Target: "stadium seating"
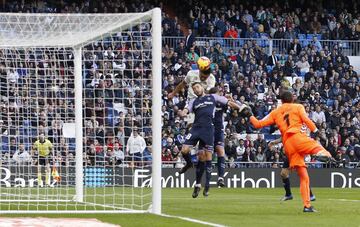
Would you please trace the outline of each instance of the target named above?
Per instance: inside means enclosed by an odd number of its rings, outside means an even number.
[[[265,116],[273,106],[278,103],[278,90],[284,77],[292,86],[297,78],[301,79],[301,87],[292,88],[298,96],[304,90],[307,101],[304,105],[309,105],[308,113],[311,118],[316,105],[321,105],[321,109],[326,115],[326,138],[318,140],[324,145],[335,139],[331,131],[337,128],[329,128],[334,120],[330,111],[329,107],[342,111],[340,115],[346,117],[344,125],[349,125],[350,134],[344,134],[343,128],[338,129],[339,138],[338,147],[342,146],[345,139],[354,135],[356,139],[350,142],[352,147],[359,145],[359,135],[356,130],[360,130],[360,119],[356,121],[356,115],[360,108],[359,104],[360,94],[347,86],[352,77],[356,77],[356,86],[360,87],[360,77],[355,71],[351,72],[347,54],[360,55],[359,29],[354,33],[344,32],[344,36],[337,30],[331,31],[327,23],[323,24],[321,32],[316,34],[312,31],[304,31],[301,25],[303,17],[299,15],[300,24],[295,24],[295,35],[299,40],[301,47],[301,54],[291,54],[289,48],[294,37],[289,32],[289,23],[286,27],[284,37],[273,39],[280,26],[273,27],[274,21],[268,19],[261,21],[256,18],[256,12],[252,11],[251,3],[248,5],[254,21],[251,25],[259,37],[256,41],[242,37],[243,31],[239,32],[241,38],[234,40],[223,39],[224,35],[218,30],[214,31],[219,37],[205,37],[207,30],[200,31],[199,22],[188,16],[192,7],[186,0],[179,8],[174,10],[181,24],[189,24],[188,28],[193,30],[195,37],[194,47],[198,55],[206,55],[213,61],[212,69],[221,90],[225,90],[224,84],[229,83],[229,92],[240,101],[244,98],[246,102],[256,104],[258,115]],[[311,54],[313,47],[312,41],[315,35],[324,49],[326,45],[329,50],[325,53],[329,58],[321,58],[328,63],[332,62],[333,67],[324,68],[328,75],[334,68],[336,74],[334,83],[329,91],[324,91],[325,82],[330,85],[329,75],[320,82],[317,76],[297,70],[296,63],[301,60],[301,56],[305,56],[311,67],[317,67]],[[197,65],[189,62],[185,56],[181,57],[172,55],[169,49],[163,48],[163,76],[174,77],[174,84],[170,84],[164,81],[163,92],[170,92],[190,69],[197,69]],[[237,135],[235,142],[249,134],[252,140],[256,140],[258,131],[253,129],[246,118],[242,128],[238,123],[242,120],[241,116],[232,116],[229,110],[224,120],[232,123],[225,126],[226,142],[232,140],[231,135]],[[129,107],[117,100],[109,98],[105,103],[106,112],[102,119],[107,127],[112,129],[119,126],[119,113],[129,114]],[[163,105],[170,118],[163,126],[163,133],[175,140],[176,134],[167,128],[174,129],[175,119],[179,119],[181,127],[187,127],[184,119],[178,117],[173,110],[174,106],[183,107],[182,103],[173,103],[164,98]],[[32,122],[28,119],[23,119],[23,126],[18,129],[17,142],[23,141],[29,144],[38,136],[39,130],[35,128],[29,129]],[[103,52],[111,45],[113,40],[122,41],[128,45],[131,40],[130,36],[114,34],[114,37],[106,37],[97,48]],[[164,43],[176,52],[180,41],[186,42],[186,37],[163,37]],[[215,25],[214,16],[217,12],[217,3],[211,3],[202,10],[209,9],[211,17],[206,19],[208,24]],[[123,85],[121,80],[115,80],[113,75],[112,81],[118,84],[116,93],[123,98],[125,87],[132,88],[139,85]],[[271,49],[275,51],[278,58],[283,57],[280,67],[268,63]],[[61,12],[65,9],[59,9],[49,1],[46,9],[27,8],[31,12],[44,11]],[[279,137],[273,134],[274,129],[266,128],[258,132],[264,133],[265,140],[269,141]],[[17,1],[5,1],[5,11],[14,12],[18,8]],[[9,135],[2,135],[1,140],[3,153],[9,150]],[[84,94],[86,98],[93,98],[95,94],[89,84],[83,84],[87,87]],[[206,45],[207,41],[214,49],[218,43],[224,51],[223,57],[216,48],[211,54]],[[35,50],[37,64],[45,58],[43,50]],[[339,81],[341,89],[349,91],[350,98],[343,95],[334,88]],[[171,24],[171,34],[175,33],[175,22],[174,18],[162,18]],[[285,12],[280,15],[272,15],[268,18],[277,17],[283,19],[291,16],[291,12]],[[234,50],[236,55],[236,61],[228,61],[230,48]],[[71,151],[75,150],[75,142],[72,138],[66,141]],[[360,24],[355,24],[355,20],[344,21],[345,25],[356,26],[356,29],[360,28]],[[174,69],[179,58],[186,64],[175,71]],[[248,97],[245,91],[250,85],[249,81],[254,83],[250,93],[254,96]],[[44,86],[43,79],[32,83],[28,86]],[[317,91],[325,101],[321,103],[313,97]],[[150,36],[150,34],[141,34],[137,31],[133,31],[132,37]],[[103,65],[91,62],[97,66],[96,70],[101,74],[104,70]],[[137,11],[135,4],[127,6],[131,12]],[[303,8],[300,12],[309,17],[313,15]],[[151,134],[151,129],[144,127],[144,134]],[[114,50],[116,55],[121,52],[119,44]],[[231,17],[226,16],[226,23],[232,24]],[[346,106],[350,104],[356,107],[354,112]],[[336,103],[340,96],[349,101],[339,100],[340,107]],[[278,79],[274,79],[275,70],[280,75]],[[90,8],[84,9],[83,13],[92,12]],[[347,72],[351,77],[342,81]],[[130,112],[130,119],[136,118],[135,114]],[[245,85],[238,91],[240,81]],[[266,49],[264,55],[259,52],[262,48]],[[260,92],[259,86],[264,87],[265,92]],[[28,96],[37,96],[32,90]],[[261,61],[265,63],[260,67],[265,71],[261,71],[259,66]],[[75,9],[71,7],[67,13],[71,13]],[[179,95],[186,99],[187,93]],[[61,107],[56,106],[58,112],[62,111]],[[275,87],[271,88],[271,82],[275,82]],[[224,57],[226,59],[225,64],[220,60]],[[305,83],[309,86],[309,90],[304,88]],[[320,57],[320,52],[316,51],[315,55]],[[337,66],[340,64],[344,65],[340,70]],[[146,1],[146,6],[150,5],[151,1]],[[340,56],[341,62],[334,60]],[[87,74],[91,67],[84,70]],[[340,37],[343,41],[334,41]],[[246,54],[239,56],[242,50]],[[325,125],[318,125],[320,130]],[[323,11],[328,16],[329,11]],[[337,43],[340,48],[335,49]],[[292,62],[288,59],[292,55]],[[151,158],[147,152],[147,159]],[[275,161],[269,158],[268,162]],[[31,150],[31,145],[26,148]],[[95,47],[89,47],[90,51]],[[104,80],[103,74],[100,80]],[[169,146],[175,146],[175,142]],[[345,40],[356,40],[351,42]],[[327,149],[337,149],[331,147]],[[100,117],[95,115],[91,117]]]

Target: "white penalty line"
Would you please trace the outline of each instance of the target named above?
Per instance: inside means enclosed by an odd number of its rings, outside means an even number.
[[[335,201],[350,202],[360,202],[360,200],[356,200],[342,199],[329,199],[327,200]]]
[[[163,214],[162,214],[159,216],[174,218],[176,218],[191,222],[205,225],[209,226],[218,227],[225,227],[227,226],[219,224],[203,221],[191,218],[179,216]]]

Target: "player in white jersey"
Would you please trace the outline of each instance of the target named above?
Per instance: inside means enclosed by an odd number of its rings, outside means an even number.
[[[216,80],[213,74],[211,74],[211,70],[210,68],[211,62],[209,58],[203,56],[199,58],[197,62],[198,68],[198,70],[190,70],[187,74],[184,80],[177,85],[176,88],[172,92],[168,94],[168,98],[171,99],[176,95],[183,89],[187,86],[188,92],[188,101],[197,97],[194,93],[194,92],[191,86],[192,83],[200,81],[200,83],[205,90],[206,91],[207,91],[213,87],[215,87]]]
[[[198,70],[190,70],[187,74],[183,81],[180,82],[172,92],[168,94],[168,98],[171,99],[181,91],[182,89],[187,88],[188,93],[187,102],[188,104],[192,100],[196,99],[197,97],[193,90],[192,85],[196,82],[200,83],[206,93],[208,93],[210,89],[215,87],[216,80],[213,74],[211,74],[211,62],[209,58],[202,56],[197,61]],[[193,113],[189,113],[186,120],[189,128],[190,128],[195,119],[195,115]],[[222,169],[219,163],[218,169]]]
[[[180,82],[172,92],[168,94],[168,98],[171,99],[181,91],[182,89],[187,88],[188,91],[187,104],[193,99],[197,97],[194,93],[194,92],[191,86],[194,82],[199,82],[207,93],[211,88],[215,87],[216,80],[213,74],[211,74],[211,63],[210,59],[204,56],[203,56],[199,58],[197,62],[198,70],[190,70],[187,74],[183,81]],[[186,122],[188,123],[188,127],[192,127],[191,126],[194,120],[194,114],[192,113],[188,115],[187,116]]]

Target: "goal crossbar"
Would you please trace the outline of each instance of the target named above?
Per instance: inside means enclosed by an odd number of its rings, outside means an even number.
[[[113,14],[36,14],[0,13],[0,48],[11,47],[66,47],[84,46],[90,42],[100,39],[104,33],[105,34],[127,29],[132,25],[142,21],[151,19],[154,10],[141,13]],[[34,27],[26,24],[30,18],[37,18],[37,23],[42,23]],[[72,25],[70,30],[68,27],[64,28],[64,23],[60,23],[65,16]],[[47,29],[52,29],[48,32],[44,31]]]

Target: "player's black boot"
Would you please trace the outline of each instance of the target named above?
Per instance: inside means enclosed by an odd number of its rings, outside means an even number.
[[[217,182],[218,187],[225,187],[224,179],[223,178],[219,178]]]
[[[192,194],[193,199],[194,198],[198,197],[199,193],[201,189],[201,187],[200,186],[196,186],[195,184],[194,190]]]
[[[293,198],[293,196],[291,195],[286,195],[280,200],[283,201],[292,200]]]
[[[209,186],[205,186],[203,191],[203,195],[204,197],[208,197],[209,193]]]
[[[336,165],[340,163],[341,162],[337,160],[332,157],[322,156],[323,155],[318,155],[314,157],[315,160],[326,163],[331,164],[332,164]]]
[[[189,169],[193,167],[193,165],[191,162],[190,164],[186,164],[185,166],[180,169],[179,174],[183,174],[184,173]]]
[[[316,201],[316,199],[315,195],[311,195],[313,196],[310,196],[310,201]]]
[[[309,206],[311,207],[306,208],[308,207],[304,207],[303,212],[317,212],[319,211],[315,210],[313,206]]]
[[[186,163],[186,165],[180,169],[179,174],[181,174],[185,173],[188,169],[193,167],[193,164],[191,160],[191,156],[190,153],[186,153],[188,154],[182,154],[184,159],[185,159]]]

